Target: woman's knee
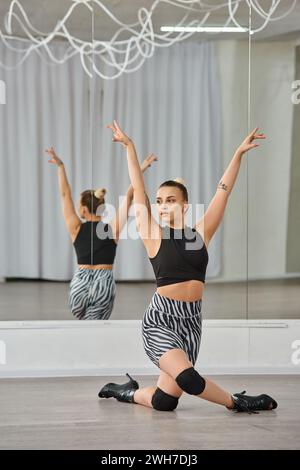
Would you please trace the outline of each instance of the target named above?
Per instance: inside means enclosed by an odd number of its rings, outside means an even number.
[[[182,395],[183,391],[182,390],[178,385],[172,376],[162,370],[160,370],[160,374],[156,384],[156,386],[167,393],[172,396],[178,397],[178,398]]]
[[[204,390],[206,385],[206,381],[192,366],[183,370],[175,379],[176,382],[181,389],[188,394],[197,395],[201,394]]]
[[[164,411],[172,411],[176,408],[178,404],[179,398],[171,395],[165,392],[158,387],[157,387],[152,397],[151,403],[153,408],[157,410]]]
[[[192,366],[192,364],[188,357],[187,353],[182,349],[178,348],[174,348],[164,352],[159,359],[159,366],[161,370],[162,370],[174,379],[181,371],[187,368]]]

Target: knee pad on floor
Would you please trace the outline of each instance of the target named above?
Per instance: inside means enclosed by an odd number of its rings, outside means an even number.
[[[184,370],[175,378],[176,382],[182,390],[189,394],[196,395],[200,394],[204,391],[206,383],[204,378],[193,368],[195,367],[191,367]]]
[[[179,398],[170,395],[165,392],[159,388],[157,386],[157,388],[152,397],[151,403],[154,409],[164,411],[171,411],[175,409],[177,407]]]

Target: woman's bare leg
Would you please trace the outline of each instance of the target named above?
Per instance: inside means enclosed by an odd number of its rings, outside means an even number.
[[[152,407],[151,401],[154,393],[156,389],[156,387],[144,387],[146,388],[137,389],[135,392],[133,397],[134,403],[150,407]]]
[[[189,360],[186,353],[181,349],[173,349],[168,351],[162,355],[159,362],[160,368],[168,374],[174,379],[184,370],[193,366]],[[200,394],[195,396],[199,397],[208,401],[212,402],[229,407],[233,407],[233,402],[231,394],[220,387],[215,383],[204,376],[206,383],[204,391]]]
[[[152,397],[157,387],[158,387],[165,392],[175,397],[180,397],[183,392],[177,384],[175,380],[167,373],[161,370],[157,383],[155,387],[148,387],[136,390],[134,394],[134,401],[135,403],[150,407],[152,408],[152,402],[151,404]]]
[[[203,376],[206,382],[204,391],[201,394],[197,395],[199,397],[208,401],[223,405],[230,408],[233,407],[234,403],[231,394],[223,389],[214,382],[206,377]]]

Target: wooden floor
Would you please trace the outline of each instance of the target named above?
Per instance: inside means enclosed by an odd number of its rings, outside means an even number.
[[[202,307],[203,319],[300,319],[300,279],[276,280],[243,282],[218,283],[208,282],[205,287]],[[15,282],[0,283],[0,320],[75,320],[68,307],[69,283],[61,282],[51,282],[21,281]],[[116,320],[141,319],[144,312],[148,305],[156,287],[154,283],[118,282],[116,298],[114,308],[110,319]]]
[[[266,411],[256,415],[229,412],[224,407],[184,394],[175,412],[162,412],[139,405],[119,402],[114,399],[98,399],[97,394],[101,386],[110,381],[125,382],[127,377],[50,378],[32,379],[2,379],[0,383],[1,390],[0,413],[0,449],[9,449],[178,449],[300,449],[300,377],[294,376],[215,376],[211,378],[232,393],[245,390],[250,394],[269,393],[278,401],[279,405],[276,411]],[[153,385],[157,377],[134,377],[139,380],[141,386]]]

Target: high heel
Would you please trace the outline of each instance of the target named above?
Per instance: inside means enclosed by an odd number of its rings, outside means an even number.
[[[247,412],[250,414],[259,414],[258,410],[269,410],[276,409],[278,405],[276,401],[271,397],[269,395],[263,394],[256,396],[251,396],[245,395],[246,391],[241,392],[233,394],[232,397],[234,405],[232,408],[227,407],[228,409],[233,410],[239,412]],[[269,406],[272,405],[272,407]]]
[[[131,380],[129,381],[132,382],[136,384],[138,383],[128,374],[130,373],[126,373],[127,377]]]
[[[135,392],[139,387],[138,382],[131,377],[127,372],[126,374],[130,380],[124,384],[108,383],[99,391],[98,396],[100,398],[108,398],[113,397],[120,401],[134,403],[133,397]]]

